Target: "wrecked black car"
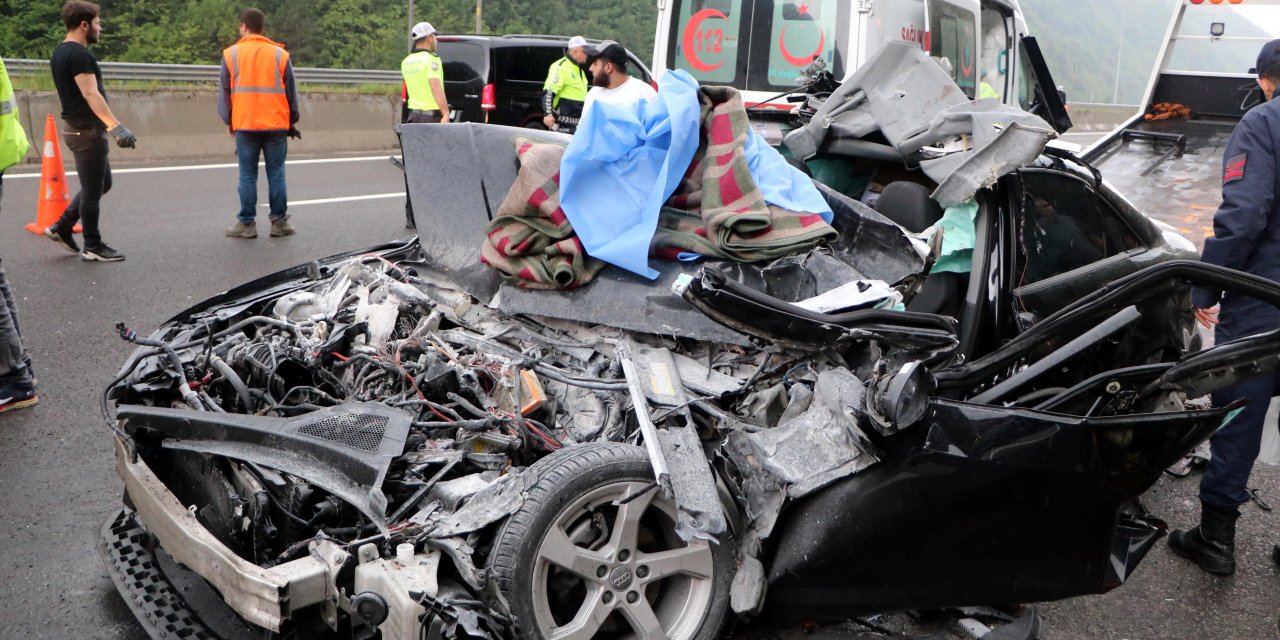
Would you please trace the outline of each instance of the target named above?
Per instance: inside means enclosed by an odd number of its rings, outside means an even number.
[[[1230,289],[1280,305],[1280,284],[1195,262],[1191,244],[1136,212],[1084,163],[1044,146],[1054,133],[1044,121],[966,101],[930,59],[909,46],[888,48],[829,96],[818,97],[791,150],[816,171],[843,175],[837,187],[821,185],[840,238],[828,246],[762,263],[666,261],[656,282],[608,267],[588,287],[541,292],[514,286],[480,264],[476,242],[519,169],[511,139],[525,131],[482,125],[408,125],[401,134],[420,238],[313,262],[242,286],[184,312],[147,337],[121,326],[122,336],[139,344],[104,397],[126,504],[103,528],[104,557],[124,597],[154,637],[268,636],[366,638],[716,638],[731,617],[813,621],[916,608],[1032,602],[1107,591],[1123,583],[1166,527],[1132,503],[1161,473],[1229,419],[1234,407],[1210,408],[1194,399],[1277,365],[1280,337],[1274,332],[1200,350],[1188,303],[1191,285]],[[951,254],[932,230],[953,207],[971,214],[971,247]],[[914,111],[888,103],[914,94],[911,87],[948,87]]]

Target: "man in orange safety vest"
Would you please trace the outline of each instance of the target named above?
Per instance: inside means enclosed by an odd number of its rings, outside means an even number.
[[[240,15],[240,41],[223,51],[219,88],[218,108],[220,117],[235,137],[240,174],[238,188],[240,207],[236,224],[226,230],[226,236],[237,238],[256,238],[257,167],[260,154],[264,158],[269,187],[270,235],[274,237],[293,235],[295,230],[289,222],[285,170],[288,137],[302,138],[296,127],[299,117],[298,97],[290,56],[283,46],[263,36],[265,17],[262,11],[250,7]]]

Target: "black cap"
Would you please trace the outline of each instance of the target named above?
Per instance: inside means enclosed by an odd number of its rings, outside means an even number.
[[[1265,44],[1258,55],[1255,67],[1248,71],[1252,74],[1260,74],[1274,64],[1280,61],[1280,39],[1273,40]]]
[[[591,59],[599,58],[603,58],[608,61],[615,62],[625,62],[627,59],[626,51],[624,47],[615,41],[609,40],[596,44],[588,45],[584,50]]]

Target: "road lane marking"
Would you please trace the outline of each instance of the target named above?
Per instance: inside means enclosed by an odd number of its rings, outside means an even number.
[[[221,164],[191,165],[183,165],[163,167],[148,167],[117,169],[112,170],[113,175],[140,173],[175,172],[217,169],[238,168],[238,163],[223,163]],[[390,153],[377,156],[365,156],[345,158],[329,158],[296,160],[286,161],[285,166],[349,162],[386,161]],[[41,173],[23,173],[21,174],[5,174],[4,179],[40,178]],[[66,176],[77,176],[77,171],[67,171]],[[264,166],[265,162],[259,162],[259,166]]]
[[[348,202],[380,199],[397,198],[405,197],[407,193],[401,192],[395,193],[375,194],[369,195],[341,197],[288,202],[287,206],[291,207],[294,206]],[[269,202],[257,206],[266,208],[270,206]]]

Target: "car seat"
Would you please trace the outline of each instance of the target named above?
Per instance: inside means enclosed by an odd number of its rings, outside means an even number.
[[[887,185],[877,200],[875,210],[912,233],[920,233],[939,222],[944,214],[943,208],[929,196],[929,188],[917,183],[904,181],[897,181]],[[944,315],[957,317],[963,306],[963,301],[968,282],[967,274],[946,272],[929,274],[921,290],[907,305],[907,311]]]

